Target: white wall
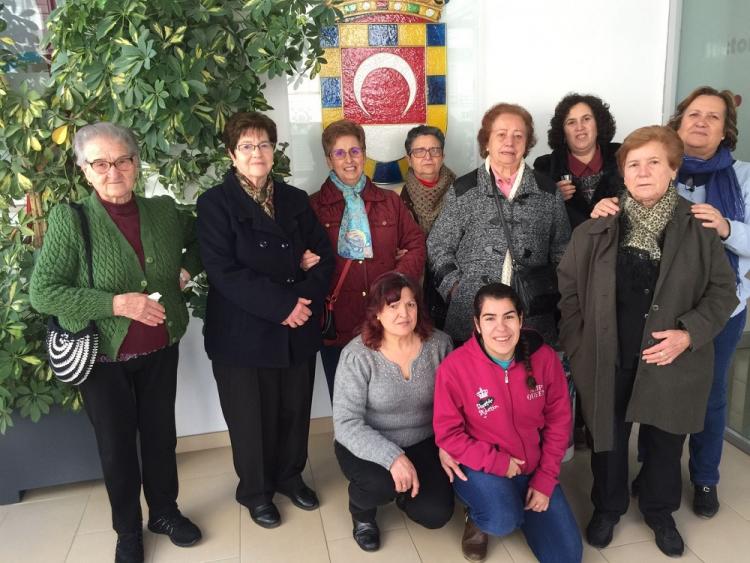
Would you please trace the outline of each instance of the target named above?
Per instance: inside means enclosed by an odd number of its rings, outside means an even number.
[[[533,114],[539,141],[528,160],[547,152],[546,133],[555,103],[569,91],[597,94],[609,103],[618,125],[617,141],[639,126],[661,122],[667,53],[669,0],[629,0],[625,2],[534,0],[450,0],[442,19],[447,24],[448,68],[447,84],[449,112],[446,163],[459,174],[476,167],[479,161],[475,137],[483,112],[494,103],[505,101],[520,103]],[[327,174],[320,144],[321,122],[318,83],[314,79],[289,88],[281,80],[268,84],[267,95],[275,109],[271,115],[279,125],[279,139],[291,141],[292,183],[313,193]],[[209,363],[203,351],[199,322],[193,322],[181,346],[180,379],[178,390],[177,417],[179,435],[188,435],[225,429]],[[330,406],[322,370],[318,364],[312,417],[330,415]]]

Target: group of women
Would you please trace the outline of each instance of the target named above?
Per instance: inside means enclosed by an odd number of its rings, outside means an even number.
[[[445,139],[441,130],[424,125],[411,130],[404,144],[410,168],[401,194],[375,186],[365,174],[366,142],[363,128],[347,119],[329,124],[321,143],[331,173],[312,197],[272,176],[277,126],[257,112],[238,113],[227,121],[223,138],[232,164],[222,182],[198,198],[196,227],[168,198],[142,198],[133,194],[140,166],[136,141],[130,130],[104,122],[80,128],[74,142],[79,166],[94,189],[82,206],[91,231],[93,285],[76,214],[65,204],[54,210],[31,284],[32,304],[75,332],[94,320],[101,338],[100,356],[80,391],[96,433],[117,538],[116,562],[143,561],[141,485],[149,508],[148,528],[185,547],[198,542],[202,532],[178,510],[174,412],[178,344],[188,320],[181,288],[204,267],[210,284],[204,333],[239,478],[236,496],[256,524],[272,529],[282,522],[272,497],[279,492],[304,511],[318,508],[319,499],[303,480],[316,353],[320,351],[333,406],[335,455],[348,482],[354,541],[366,552],[379,549],[376,507],[394,500],[409,518],[431,529],[443,526],[454,512],[454,492],[465,506],[464,557],[475,562],[486,558],[488,534],[504,536],[519,528],[540,561],[581,561],[581,536],[558,479],[573,419],[562,355],[570,361],[592,447],[594,513],[585,534],[593,546],[606,547],[628,503],[628,438],[633,421],[640,423],[639,456],[644,463],[633,490],[661,551],[673,556],[685,549],[672,517],[681,499],[680,457],[686,434],[691,434],[690,475],[695,487],[694,511],[708,518],[718,511],[717,485],[729,363],[744,326],[750,259],[750,165],[731,159],[738,135],[732,94],[702,87],[681,103],[668,127],[642,127],[614,145],[615,122],[606,104],[596,96],[569,94],[557,106],[547,135],[552,152],[529,166],[524,161],[536,141],[532,117],[521,105],[497,104],[485,114],[477,138],[483,164],[458,179],[443,163]],[[560,306],[530,306],[535,278],[558,268]]]

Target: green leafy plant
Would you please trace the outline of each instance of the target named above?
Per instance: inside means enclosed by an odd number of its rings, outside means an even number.
[[[266,82],[276,77],[317,74],[322,63],[321,30],[341,16],[333,1],[315,0],[67,0],[50,15],[47,33],[49,73],[39,88],[13,78],[24,61],[5,32],[0,3],[0,273],[0,434],[11,425],[14,412],[38,420],[54,403],[80,409],[80,400],[74,388],[58,384],[46,364],[44,347],[45,319],[30,307],[27,291],[35,253],[42,243],[47,213],[56,203],[80,199],[89,191],[76,167],[70,143],[77,128],[96,120],[111,120],[132,128],[140,138],[144,177],[157,180],[181,202],[215,184],[230,164],[220,138],[226,119],[238,110],[270,110],[264,91]],[[285,142],[277,149],[274,173],[283,176],[290,172]],[[196,315],[203,310],[206,279],[199,279],[192,289]]]

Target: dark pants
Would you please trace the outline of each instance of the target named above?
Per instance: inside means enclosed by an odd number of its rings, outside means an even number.
[[[275,491],[291,492],[302,483],[301,474],[306,464],[315,359],[313,357],[287,368],[260,368],[231,366],[213,362],[212,366],[217,385],[222,411],[229,430],[235,469],[240,479],[235,496],[238,502],[250,508],[271,502]]]
[[[669,433],[650,425],[642,424],[639,433],[643,465],[640,474],[639,507],[648,525],[653,527],[661,523],[673,523],[671,514],[679,508],[681,499],[681,473],[680,462],[685,435]],[[628,476],[628,446],[632,423],[625,421],[625,414],[632,391],[635,374],[635,370],[620,370],[616,373],[615,390],[614,444],[613,450],[603,452],[591,452],[591,466],[594,478],[591,497],[595,510],[616,520],[627,511],[629,503]]]
[[[176,437],[174,410],[175,405],[178,346],[174,345],[144,356],[123,362],[96,363],[90,375],[80,387],[86,411],[94,427],[107,491],[112,510],[113,529],[118,533],[134,532],[142,528],[140,493],[142,484],[151,519],[175,511],[177,507],[178,482],[175,451]],[[140,439],[141,464],[138,456],[137,435]]]
[[[323,345],[320,351],[322,363],[331,401],[333,401],[333,396],[335,376],[336,371],[340,356],[343,348],[338,346],[329,346]]]
[[[355,519],[362,522],[375,522],[377,506],[384,505],[399,497],[397,504],[407,515],[410,519],[429,529],[440,528],[450,520],[454,507],[454,496],[450,481],[440,465],[437,447],[434,442],[434,437],[430,438],[404,449],[405,454],[415,467],[420,484],[419,492],[413,499],[410,492],[404,493],[397,493],[390,471],[380,465],[357,457],[339,443],[335,442],[335,453],[343,473],[349,481],[349,510]]]

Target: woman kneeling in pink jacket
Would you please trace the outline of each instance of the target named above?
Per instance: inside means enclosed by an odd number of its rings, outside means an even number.
[[[522,329],[523,315],[518,296],[508,285],[493,283],[480,288],[474,299],[474,336],[446,358],[437,370],[434,403],[434,426],[436,443],[441,449],[441,461],[467,511],[462,547],[464,558],[479,562],[487,556],[487,534],[505,536],[520,528],[535,556],[542,562],[580,562],[582,555],[581,536],[573,515],[558,482],[561,461],[567,446],[571,424],[571,410],[566,379],[557,353],[536,332]]]

